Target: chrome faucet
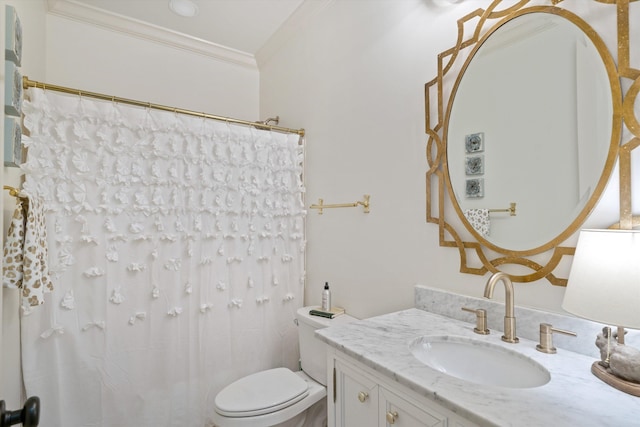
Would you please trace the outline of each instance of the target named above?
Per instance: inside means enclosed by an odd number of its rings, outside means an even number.
[[[501,337],[503,341],[510,343],[517,343],[520,341],[516,336],[516,321],[514,313],[514,290],[513,285],[508,275],[502,272],[499,272],[492,275],[489,279],[485,287],[484,293],[484,297],[488,299],[492,298],[495,285],[498,281],[502,281],[505,287],[505,305],[504,328],[504,335]]]

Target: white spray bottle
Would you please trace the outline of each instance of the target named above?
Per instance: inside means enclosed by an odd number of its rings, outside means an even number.
[[[324,291],[323,289],[322,298],[322,310],[325,311],[329,311],[331,308],[331,293],[329,287],[328,282],[325,282]]]

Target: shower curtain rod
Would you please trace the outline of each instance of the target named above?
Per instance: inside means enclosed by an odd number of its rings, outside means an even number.
[[[306,134],[304,129],[293,129],[256,122],[224,117],[180,108],[172,107],[135,100],[86,91],[30,80],[27,76],[23,76],[23,87],[25,90],[31,87],[38,88],[45,90],[50,90],[105,100],[120,103],[172,112],[232,123],[251,126],[263,130],[273,130],[285,133],[290,133],[297,134],[302,137]]]

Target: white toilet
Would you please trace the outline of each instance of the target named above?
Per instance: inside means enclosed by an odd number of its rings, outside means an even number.
[[[310,310],[317,307],[303,307],[297,310],[297,319],[301,365],[302,371],[294,372],[286,368],[277,368],[259,372],[240,379],[227,386],[219,392],[215,399],[215,412],[213,420],[217,427],[256,427],[302,425],[305,421],[305,412],[313,405],[325,398],[326,394],[327,369],[326,344],[315,337],[313,332],[317,329],[351,322],[357,319],[345,314],[329,319],[308,314]]]

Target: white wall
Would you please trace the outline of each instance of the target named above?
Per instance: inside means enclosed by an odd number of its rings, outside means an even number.
[[[258,70],[228,63],[208,57],[97,27],[56,16],[47,15],[47,42],[46,49],[47,67],[46,82],[133,99],[247,120],[258,120]]]
[[[488,0],[465,1],[446,7],[438,7],[433,0],[335,0],[261,65],[261,110],[264,115],[279,114],[284,126],[307,128],[307,162],[306,167],[307,205],[322,197],[326,203],[351,202],[371,193],[371,213],[365,215],[361,209],[328,210],[321,216],[310,209],[308,219],[307,303],[320,303],[322,284],[327,280],[332,286],[334,302],[359,318],[413,306],[413,284],[421,283],[467,295],[480,296],[487,277],[459,273],[459,257],[456,249],[438,246],[438,226],[425,221],[426,136],[424,132],[424,84],[436,76],[437,55],[455,44],[457,19],[477,8],[491,4]],[[516,304],[559,312],[564,290],[542,280],[516,286]],[[610,46],[615,46],[615,7],[582,0],[565,0],[562,5],[590,18]],[[618,220],[617,178],[614,174],[608,190],[585,226],[604,227]],[[558,270],[559,277],[567,277],[570,260],[564,260]],[[631,23],[640,22],[640,6],[632,5]],[[550,4],[543,1],[534,1],[530,4]],[[637,27],[634,41],[640,42]]]

